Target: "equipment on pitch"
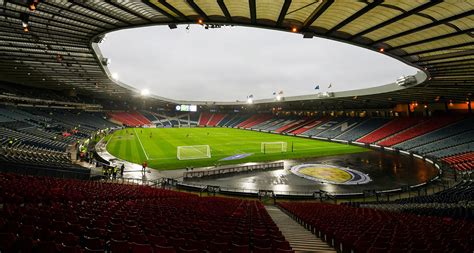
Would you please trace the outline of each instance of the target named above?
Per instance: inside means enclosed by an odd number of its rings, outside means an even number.
[[[210,147],[209,145],[195,145],[191,146],[178,146],[177,149],[177,159],[180,160],[201,159],[211,158],[211,154]]]
[[[261,152],[265,154],[268,153],[280,153],[287,152],[287,142],[262,142],[261,145]]]

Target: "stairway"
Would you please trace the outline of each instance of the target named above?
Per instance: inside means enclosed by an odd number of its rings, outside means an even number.
[[[276,206],[265,206],[267,211],[273,220],[287,240],[294,251],[300,253],[307,252],[330,253],[336,253],[335,249],[334,249],[318,238],[308,230],[306,229],[283,212]]]

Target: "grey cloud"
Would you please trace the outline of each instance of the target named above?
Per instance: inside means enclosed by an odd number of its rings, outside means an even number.
[[[314,86],[318,84],[324,92],[328,84],[332,82],[334,91],[371,87],[392,82],[401,75],[414,74],[416,69],[379,53],[338,42],[316,38],[310,40],[302,38],[301,34],[296,34],[252,28],[237,27],[206,30],[199,26],[192,26],[188,34],[182,25],[177,29],[171,30],[164,26],[123,30],[109,34],[106,39],[100,46],[103,54],[112,60],[111,71],[119,73],[120,80],[139,89],[148,88],[153,94],[176,99],[232,101],[243,100],[251,93],[257,98],[272,98],[272,92],[282,90],[285,96],[308,94],[315,93]]]

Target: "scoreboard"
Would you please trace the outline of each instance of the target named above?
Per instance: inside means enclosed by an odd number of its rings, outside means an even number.
[[[176,111],[187,112],[196,112],[197,110],[197,105],[186,105],[182,104],[184,105],[176,105]]]

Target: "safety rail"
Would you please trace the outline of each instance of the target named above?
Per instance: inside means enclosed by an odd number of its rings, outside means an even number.
[[[183,179],[194,178],[199,178],[213,176],[218,176],[231,173],[237,173],[250,171],[261,170],[281,168],[285,167],[283,162],[272,162],[274,163],[269,163],[250,165],[238,166],[222,167],[218,167],[207,169],[200,170],[196,171],[188,171],[183,173]]]

